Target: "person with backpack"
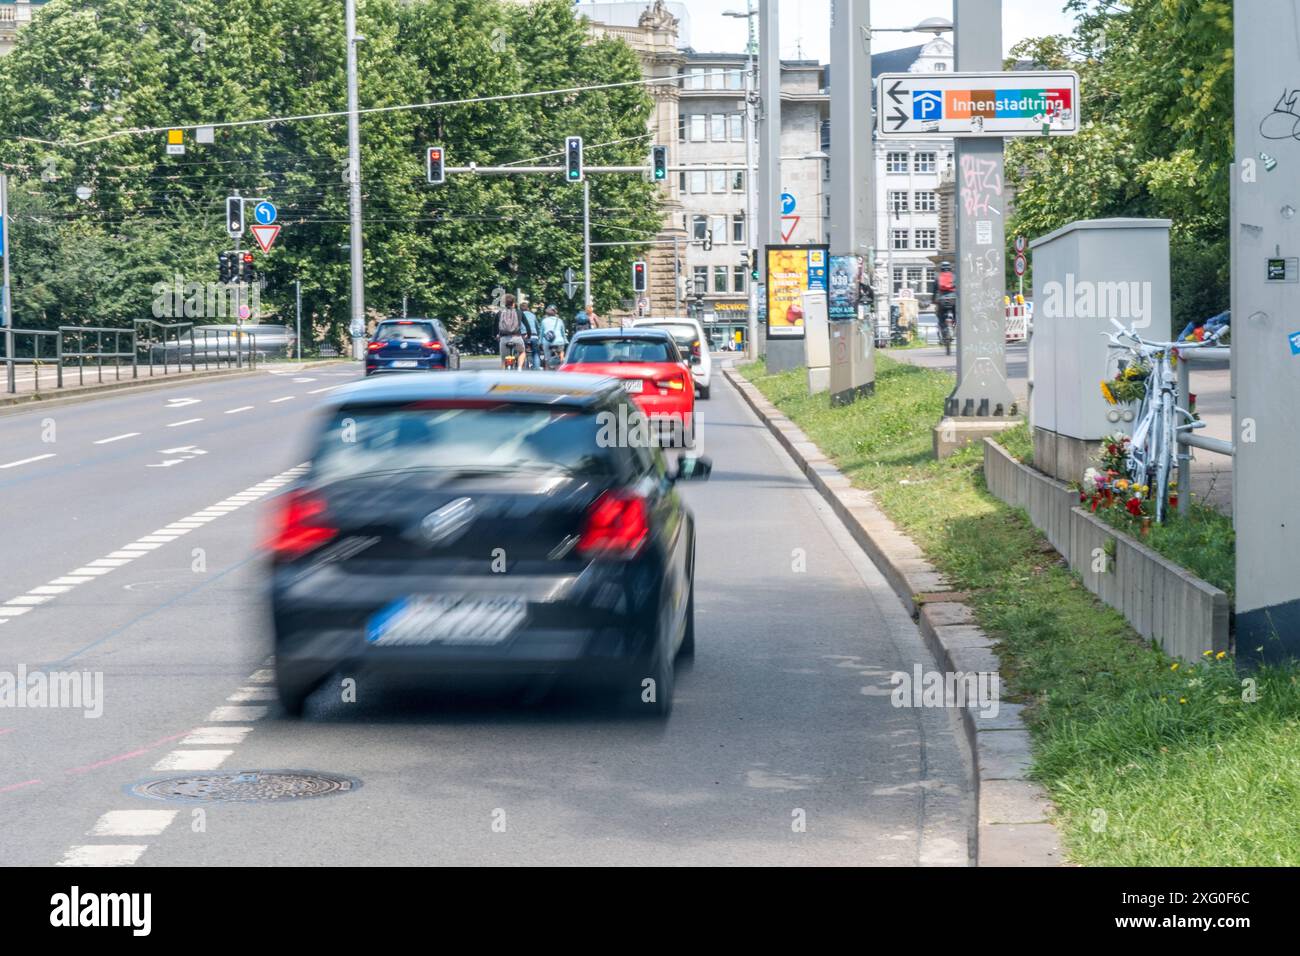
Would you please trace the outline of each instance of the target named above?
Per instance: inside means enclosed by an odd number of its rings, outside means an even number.
[[[543,369],[555,369],[562,363],[565,350],[568,341],[565,326],[555,306],[548,305],[540,323]]]
[[[575,333],[592,328],[591,314],[594,310],[589,306],[585,308],[580,307],[575,316],[574,321],[574,327]]]
[[[521,311],[517,308],[515,297],[511,294],[507,294],[503,297],[502,306],[497,315],[497,331],[502,368],[522,368],[525,343],[523,336],[524,324]]]
[[[944,261],[940,265],[939,271],[932,283],[931,292],[936,311],[936,316],[939,326],[939,334],[947,352],[951,352],[955,322],[957,294],[956,279],[951,262]]]
[[[539,368],[540,334],[539,320],[536,314],[530,310],[528,302],[521,300],[519,304],[521,309],[524,326],[523,333],[526,345],[527,366],[530,370]]]

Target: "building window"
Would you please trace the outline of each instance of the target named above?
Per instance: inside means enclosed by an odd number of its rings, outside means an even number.
[[[919,250],[933,250],[937,248],[937,230],[933,229],[923,228],[915,230],[915,248]]]
[[[893,229],[891,232],[891,248],[895,250],[907,250],[909,247],[909,230],[905,229]]]
[[[744,114],[740,113],[734,113],[729,115],[729,127],[730,139],[733,141],[743,142],[744,138]]]
[[[684,79],[684,88],[690,90],[700,90],[704,89],[704,78],[705,72],[704,68],[696,67],[691,67]]]
[[[907,191],[888,191],[888,208],[891,212],[896,214],[909,212],[909,200]]]
[[[820,121],[819,134],[819,144],[822,151],[829,153],[831,146],[831,128],[829,119],[825,119]]]
[[[914,199],[914,204],[916,212],[933,212],[937,211],[937,193],[934,191],[916,191]]]
[[[710,217],[710,229],[714,245],[726,244],[727,217],[724,215],[714,215]]]
[[[678,123],[678,142],[685,142],[687,137],[688,116],[685,114],[679,114]]]
[[[698,194],[706,193],[708,185],[708,173],[704,170],[691,170],[690,175],[691,193]]]
[[[713,293],[728,293],[728,267],[724,265],[720,266],[714,266],[713,271],[714,282],[713,283]]]
[[[745,188],[744,181],[744,171],[733,171],[731,175],[732,177],[732,192],[744,192]]]
[[[683,193],[687,193],[687,175],[685,171],[681,171],[679,174],[679,192]]]
[[[894,267],[892,271],[892,289],[895,296],[899,294],[904,286],[904,269],[901,267]]]
[[[724,142],[727,138],[727,114],[711,114],[711,139],[715,142]]]
[[[944,62],[936,62],[933,66],[934,72],[947,72],[947,64]]]
[[[707,235],[708,225],[708,218],[703,215],[695,215],[692,220],[692,239],[701,241],[705,239]]]
[[[711,186],[712,193],[726,193],[728,190],[730,178],[726,170],[714,170],[710,172]]]
[[[886,173],[907,173],[909,165],[908,153],[904,152],[886,152]]]
[[[689,116],[690,128],[690,138],[691,142],[705,142],[707,137],[707,114],[694,114]]]
[[[935,271],[933,267],[927,266],[923,268],[922,290],[931,290],[935,279]]]
[[[829,159],[821,161],[822,166],[823,180],[829,182],[831,177],[831,165]]]
[[[732,218],[732,242],[738,245],[744,245],[746,241],[745,214],[735,214]]]
[[[732,275],[733,281],[733,291],[737,293],[742,293],[746,291],[747,266],[734,266]]]
[[[715,67],[710,70],[710,76],[709,89],[721,89],[725,88],[725,70],[720,67]]]
[[[708,270],[707,266],[693,266],[693,281],[692,294],[702,294],[707,292],[708,274]]]
[[[937,154],[934,152],[917,152],[914,157],[914,171],[917,173],[935,173],[937,170]]]
[[[907,285],[913,292],[917,292],[921,291],[921,286],[923,271],[921,267],[907,267],[906,272],[906,277]]]
[[[744,88],[744,68],[729,68],[726,74],[726,88],[730,90],[740,90]]]

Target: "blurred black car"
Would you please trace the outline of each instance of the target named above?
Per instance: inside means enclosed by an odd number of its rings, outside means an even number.
[[[365,376],[377,373],[441,370],[455,370],[460,368],[460,354],[455,338],[449,334],[441,321],[427,318],[389,319],[379,323],[367,346]]]
[[[636,437],[648,426],[619,381],[601,376],[493,371],[395,377],[352,385],[333,393],[317,435],[310,469],[281,499],[270,545],[276,679],[283,707],[296,715],[315,686],[340,665],[393,671],[498,675],[565,675],[593,678],[634,709],[666,716],[672,704],[675,656],[694,649],[695,522],[674,488],[678,479],[708,477],[708,459],[685,458],[671,474],[660,450]]]

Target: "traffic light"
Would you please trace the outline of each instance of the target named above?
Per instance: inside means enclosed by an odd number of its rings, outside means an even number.
[[[219,282],[223,284],[230,283],[233,279],[233,266],[231,254],[227,252],[221,252],[219,255]]]
[[[667,168],[667,147],[663,146],[654,146],[652,152],[653,179],[657,182],[666,180],[668,171]]]
[[[566,139],[566,178],[568,182],[582,182],[584,177],[583,168],[583,141],[581,136],[571,136]]]
[[[644,293],[647,289],[647,282],[646,261],[634,261],[632,264],[632,269],[633,289],[634,293]]]
[[[755,282],[759,281],[760,275],[758,252],[757,250],[751,250],[749,256],[750,274],[751,280]]]
[[[258,279],[258,275],[253,254],[248,252],[241,253],[240,281],[249,284],[255,283]]]
[[[240,238],[244,233],[244,208],[243,199],[238,196],[229,196],[226,205],[226,218],[228,235],[232,238]]]
[[[444,157],[444,152],[441,146],[427,148],[426,166],[428,184],[445,184]]]
[[[706,230],[705,235],[702,241],[702,245],[703,251],[711,251],[713,247],[713,232],[711,227]]]

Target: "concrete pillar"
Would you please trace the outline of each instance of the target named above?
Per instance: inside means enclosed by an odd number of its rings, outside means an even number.
[[[1233,255],[1232,322],[1232,372],[1235,396],[1233,502],[1236,537],[1236,641],[1239,657],[1272,661],[1300,657],[1300,498],[1290,489],[1300,465],[1300,193],[1300,75],[1296,69],[1296,37],[1300,35],[1300,0],[1236,0],[1234,7],[1235,83],[1235,158],[1231,228]]]

